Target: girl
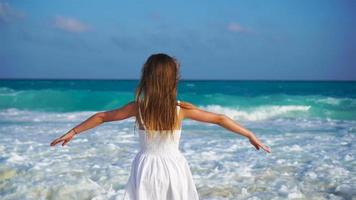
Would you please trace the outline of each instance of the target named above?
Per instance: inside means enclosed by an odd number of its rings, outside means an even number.
[[[139,127],[140,150],[136,155],[132,162],[130,176],[125,188],[125,193],[123,199],[132,200],[195,200],[199,198],[191,173],[189,166],[185,158],[179,149],[179,142],[181,134],[181,123],[183,119],[190,119],[219,125],[233,132],[245,136],[254,147],[258,150],[261,148],[267,152],[271,152],[269,148],[263,144],[253,133],[228,117],[222,114],[218,114],[202,110],[190,103],[177,101],[177,86],[179,78],[179,64],[175,59],[165,54],[154,54],[149,57],[143,66],[141,78],[135,94],[135,100],[117,109],[104,112],[98,112],[60,137],[54,140],[51,144],[51,147],[61,142],[63,146],[80,133],[106,122],[126,119],[132,117],[136,117],[135,124]]]

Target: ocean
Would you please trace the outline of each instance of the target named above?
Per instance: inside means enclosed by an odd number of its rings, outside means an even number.
[[[356,82],[310,81],[251,81],[183,80],[178,84],[178,100],[191,102],[202,109],[227,115],[255,133],[261,141],[272,149],[272,154],[257,150],[243,137],[216,125],[184,119],[180,149],[189,164],[201,199],[213,200],[240,199],[356,199]],[[138,136],[134,128],[134,117],[123,121],[108,122],[78,135],[64,147],[60,146],[50,147],[50,142],[96,112],[114,109],[124,105],[134,99],[134,92],[139,80],[10,80],[2,79],[0,83],[0,199],[121,199],[129,174],[132,160],[138,151]]]

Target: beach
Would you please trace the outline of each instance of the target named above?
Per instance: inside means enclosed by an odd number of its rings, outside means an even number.
[[[261,141],[272,149],[272,154],[255,150],[248,140],[240,135],[232,133],[216,125],[184,120],[180,148],[189,164],[201,199],[213,200],[242,199],[356,199],[356,163],[355,159],[356,125],[356,82],[346,81],[341,82],[325,81],[242,81],[184,80],[179,83],[178,100],[191,102],[202,109],[227,115],[255,133]],[[134,127],[135,119],[131,118],[123,121],[110,122],[78,135],[64,147],[60,146],[50,147],[50,142],[96,112],[118,108],[133,100],[137,80],[4,80],[0,81],[0,199],[121,199],[129,174],[132,160],[138,151],[138,132]]]

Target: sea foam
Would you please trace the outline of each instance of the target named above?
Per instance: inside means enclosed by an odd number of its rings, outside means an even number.
[[[209,106],[202,107],[202,108],[212,112],[221,113],[226,115],[234,119],[239,120],[245,120],[252,121],[265,120],[273,118],[287,116],[293,113],[298,112],[308,112],[308,110],[312,107],[310,106],[290,105],[286,105],[262,106],[248,110],[243,110],[239,108],[231,108],[225,107],[218,105],[207,105]]]

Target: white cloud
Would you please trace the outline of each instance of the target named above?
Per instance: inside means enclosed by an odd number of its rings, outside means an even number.
[[[232,32],[240,33],[249,32],[249,29],[240,25],[240,24],[236,22],[232,22],[227,25],[227,30],[231,31]]]
[[[16,20],[24,17],[24,14],[21,12],[10,7],[11,6],[7,3],[4,3],[0,2],[0,23],[3,22],[8,23],[14,20]]]
[[[53,23],[54,27],[68,32],[72,32],[76,33],[85,32],[89,30],[90,29],[88,25],[76,19],[71,17],[57,16],[56,16]]]

